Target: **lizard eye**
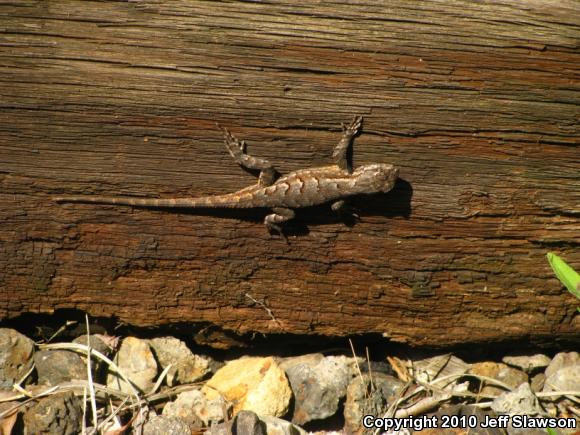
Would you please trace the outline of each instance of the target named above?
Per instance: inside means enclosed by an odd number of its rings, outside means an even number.
[[[390,191],[393,187],[398,175],[398,170],[391,165],[387,164],[372,164],[370,165],[366,165],[358,168],[355,172],[362,186],[366,185],[369,191],[366,193],[377,192],[382,192],[384,193]]]
[[[381,192],[386,192],[390,191],[393,187],[398,176],[398,169],[390,165],[386,165],[379,168],[376,175],[377,187]]]

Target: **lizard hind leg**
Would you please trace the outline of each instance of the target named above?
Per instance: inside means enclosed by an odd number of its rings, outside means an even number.
[[[272,213],[267,215],[264,220],[264,223],[267,228],[269,232],[276,232],[282,236],[286,241],[288,241],[283,231],[281,224],[290,220],[295,217],[295,211],[289,208],[277,207],[272,209]]]
[[[355,116],[348,127],[342,124],[343,134],[340,141],[333,150],[333,158],[337,166],[341,169],[346,170],[350,173],[352,173],[352,167],[351,160],[349,157],[349,150],[354,142],[354,138],[359,134],[362,128],[363,116]]]
[[[223,131],[226,148],[234,160],[241,166],[252,171],[260,170],[258,184],[262,187],[266,187],[271,185],[275,182],[278,173],[271,163],[267,160],[254,157],[251,156],[246,153],[246,146],[245,142],[238,139],[227,129],[218,125]]]

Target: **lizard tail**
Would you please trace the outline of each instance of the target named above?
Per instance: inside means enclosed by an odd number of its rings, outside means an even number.
[[[53,198],[54,201],[60,203],[81,203],[111,205],[123,205],[139,207],[168,208],[234,208],[240,206],[240,201],[230,195],[218,195],[209,197],[187,198],[162,198],[158,199],[152,198],[126,197],[113,197],[82,195],[76,196],[62,196]]]

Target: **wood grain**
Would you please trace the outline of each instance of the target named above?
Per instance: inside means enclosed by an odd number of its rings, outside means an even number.
[[[299,6],[284,2],[38,1],[0,2],[0,318],[71,308],[141,326],[174,324],[211,325],[239,334],[249,332],[343,335],[377,332],[397,341],[434,345],[529,338],[535,340],[577,340],[580,336],[577,302],[555,279],[544,256],[552,250],[579,270],[580,154],[578,150],[580,6],[576,1],[533,0],[516,6],[511,1],[477,2],[466,1],[314,2]],[[51,202],[52,195],[93,194],[159,197],[218,194],[233,191],[254,182],[228,158],[216,121],[248,141],[250,153],[273,161],[282,172],[327,164],[341,126],[355,114],[365,115],[364,133],[355,144],[354,163],[389,162],[401,167],[401,179],[392,193],[356,201],[363,221],[351,227],[341,222],[325,207],[299,213],[297,222],[290,227],[290,244],[267,234],[261,222],[264,212],[185,213]]]

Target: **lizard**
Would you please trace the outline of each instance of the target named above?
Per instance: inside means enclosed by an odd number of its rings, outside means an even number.
[[[168,198],[146,198],[122,196],[101,196],[83,195],[54,197],[53,200],[59,203],[83,203],[155,208],[266,208],[272,210],[264,219],[264,224],[269,232],[277,232],[285,238],[281,225],[295,217],[295,209],[328,203],[332,203],[331,209],[336,212],[342,212],[348,208],[346,200],[350,196],[382,193],[386,193],[392,189],[398,177],[399,169],[391,164],[377,163],[362,165],[354,170],[347,156],[356,136],[361,133],[363,116],[355,116],[349,126],[342,125],[343,134],[332,154],[334,161],[333,165],[297,170],[281,176],[269,161],[246,154],[246,142],[238,139],[226,128],[218,126],[223,130],[226,148],[236,163],[252,172],[259,171],[257,183],[232,193],[211,196]]]

